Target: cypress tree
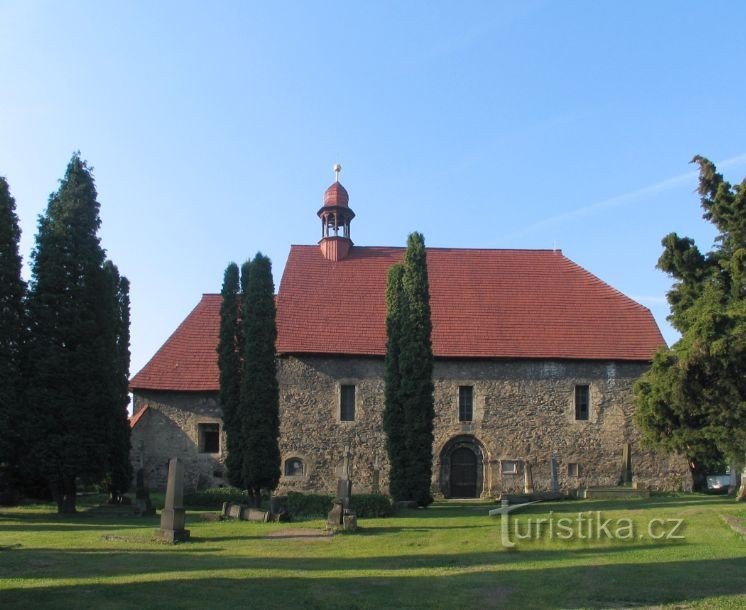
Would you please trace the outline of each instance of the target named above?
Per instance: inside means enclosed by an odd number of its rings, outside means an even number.
[[[405,418],[409,463],[408,476],[410,498],[422,506],[428,505],[432,500],[431,492],[434,407],[432,374],[433,370],[433,360],[431,340],[432,328],[425,243],[422,234],[415,232],[409,236],[403,264],[402,286],[403,296],[402,302],[400,356],[400,398]]]
[[[389,482],[389,492],[395,500],[406,499],[408,488],[406,470],[409,463],[407,452],[405,429],[405,419],[400,398],[400,373],[399,369],[401,330],[401,313],[403,295],[402,279],[404,270],[401,264],[396,264],[389,269],[386,294],[387,314],[386,320],[387,344],[385,360],[385,401],[383,423],[386,436],[386,447],[390,465]]]
[[[387,447],[390,463],[390,491],[396,500],[416,501],[421,507],[431,503],[432,453],[434,412],[432,375],[433,363],[431,340],[432,326],[429,299],[429,287],[424,236],[415,232],[409,236],[403,264],[392,268],[388,276],[387,299],[387,330],[386,379],[384,425],[387,435]]]
[[[21,259],[19,252],[20,231],[15,210],[15,200],[11,195],[7,181],[0,176],[0,314],[0,389],[0,471],[0,478],[5,478],[8,484],[17,483],[18,470],[21,464],[20,453],[23,443],[18,428],[25,409],[22,400],[21,367],[25,334],[25,321],[24,302],[26,286],[21,277]]]
[[[89,167],[76,152],[71,159],[58,190],[51,195],[45,215],[40,216],[35,250],[32,254],[32,281],[29,293],[30,338],[29,343],[30,378],[27,396],[30,414],[27,440],[30,459],[48,481],[60,513],[75,512],[78,479],[91,483],[101,482],[114,471],[113,437],[117,425],[111,420],[124,408],[122,404],[123,350],[118,352],[117,337],[125,338],[128,333],[120,326],[126,321],[117,314],[115,277],[104,269],[105,255],[97,235],[100,226],[99,205],[93,177]],[[118,457],[123,453],[124,435],[120,428],[122,446],[115,452]]]
[[[241,485],[240,475],[241,453],[240,447],[241,425],[236,416],[240,397],[240,386],[241,364],[238,343],[240,302],[239,289],[239,269],[235,263],[230,263],[225,271],[221,293],[222,299],[220,313],[220,335],[218,347],[218,363],[220,375],[220,402],[222,407],[228,454],[226,460],[228,478],[232,485]]]
[[[276,316],[271,261],[259,252],[248,267],[242,310],[243,357],[238,416],[241,422],[242,454],[241,469],[242,487],[248,491],[254,505],[259,506],[262,490],[275,490],[280,478],[279,425],[279,390],[277,381],[275,356],[276,328]]]

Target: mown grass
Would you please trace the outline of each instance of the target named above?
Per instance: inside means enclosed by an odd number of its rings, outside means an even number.
[[[641,500],[577,501],[537,504],[510,518],[511,528],[517,519],[520,533],[538,519],[574,519],[582,512],[614,521],[630,518],[634,525],[634,540],[549,538],[546,532],[540,539],[521,541],[511,550],[501,545],[501,519],[486,516],[491,504],[439,503],[425,510],[407,510],[392,518],[362,520],[359,533],[329,537],[267,538],[275,531],[323,529],[323,520],[276,524],[204,521],[196,511],[187,518],[193,541],[172,547],[149,540],[158,518],[78,515],[58,518],[47,505],[0,509],[0,608],[28,607],[79,608],[241,608],[480,608],[499,607],[522,608],[649,607],[746,608],[746,542],[724,523],[720,514],[740,515],[744,508],[725,498],[684,495]],[[650,519],[683,519],[683,539],[652,540],[647,530]]]

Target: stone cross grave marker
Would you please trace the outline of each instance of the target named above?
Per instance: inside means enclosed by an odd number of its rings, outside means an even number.
[[[185,521],[185,510],[183,506],[183,463],[177,458],[172,458],[169,463],[167,486],[164,509],[162,510],[160,528],[155,530],[155,536],[167,542],[171,543],[187,541],[190,536],[189,530],[184,529]]]

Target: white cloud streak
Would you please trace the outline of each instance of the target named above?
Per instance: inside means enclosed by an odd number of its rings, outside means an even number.
[[[506,240],[526,236],[539,229],[564,222],[577,217],[591,215],[603,210],[629,205],[656,193],[662,192],[695,180],[698,175],[698,169],[672,177],[624,194],[619,195],[585,206],[547,218],[503,237],[502,239]],[[746,164],[746,152],[737,156],[724,160],[715,163],[718,169],[729,168]]]

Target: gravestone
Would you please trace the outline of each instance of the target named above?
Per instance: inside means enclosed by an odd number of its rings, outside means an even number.
[[[328,515],[327,522],[328,528],[339,530],[353,531],[357,528],[356,513],[350,509],[350,505],[352,482],[350,479],[350,451],[349,446],[345,446],[344,458],[342,467],[341,476],[337,483],[337,491],[332,508]]]
[[[550,478],[551,492],[555,494],[559,493],[560,489],[559,480],[558,470],[559,470],[558,464],[558,460],[556,455],[552,455],[550,463]]]
[[[524,494],[528,495],[532,495],[534,492],[531,464],[527,462],[524,465]]]
[[[280,522],[289,521],[290,517],[288,497],[283,495],[277,496],[272,495],[270,501],[269,520]]]
[[[145,485],[144,474],[144,470],[142,467],[137,470],[136,477],[135,510],[138,516],[151,516],[155,515],[155,510],[149,496],[149,490]]]
[[[160,528],[155,530],[156,537],[167,542],[172,543],[187,541],[190,536],[189,530],[184,529],[185,521],[185,510],[183,506],[183,463],[177,458],[172,458],[169,463],[166,495],[164,508],[161,512],[161,519]]]

